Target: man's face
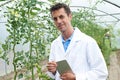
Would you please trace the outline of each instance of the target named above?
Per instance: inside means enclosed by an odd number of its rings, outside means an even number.
[[[68,29],[70,25],[71,27],[71,21],[72,17],[71,14],[67,15],[67,14],[64,9],[65,8],[61,8],[61,9],[56,10],[51,13],[53,14],[51,14],[55,24],[59,31],[60,30],[62,32],[66,31],[67,29],[67,27]]]

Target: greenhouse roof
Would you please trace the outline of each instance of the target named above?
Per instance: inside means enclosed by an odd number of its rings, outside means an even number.
[[[92,6],[96,4],[97,1],[98,3],[98,0],[75,0],[77,1],[72,0],[71,4],[71,8],[74,8],[72,7],[77,8],[84,8],[93,9],[93,10],[96,15],[96,23],[103,25],[103,26],[112,25],[117,28],[119,28],[120,22],[120,0],[105,0],[101,1],[99,0],[99,3],[97,4],[95,9],[91,8]]]
[[[71,8],[76,8],[80,9],[81,8],[85,8],[92,9],[96,15],[95,14],[96,18],[96,23],[106,26],[107,25],[112,25],[118,28],[119,28],[120,22],[120,0],[105,0],[99,1],[101,0],[97,1],[99,0],[71,0],[70,5]],[[13,1],[14,0],[2,0],[4,1],[0,1],[0,10],[1,12],[3,8],[4,9],[3,5],[4,6]],[[1,16],[4,16],[2,15],[4,14],[0,13],[0,23],[4,23],[5,21]],[[92,7],[97,3],[95,2],[99,2],[96,6],[96,8],[94,9],[90,7]]]

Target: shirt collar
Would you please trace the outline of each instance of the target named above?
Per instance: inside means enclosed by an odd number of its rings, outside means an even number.
[[[65,42],[69,40],[71,41],[71,40],[73,36],[74,32],[73,32],[71,36],[65,41],[63,37],[64,36],[60,36],[62,37],[62,42]]]

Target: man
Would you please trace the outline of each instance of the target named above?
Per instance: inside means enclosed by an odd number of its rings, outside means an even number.
[[[61,32],[61,35],[56,39],[52,42],[51,46],[51,50],[49,58],[49,61],[47,65],[48,70],[48,74],[53,78],[56,80],[106,80],[108,74],[106,64],[104,60],[103,56],[95,40],[89,36],[88,36],[80,31],[76,26],[75,28],[71,25],[72,15],[70,9],[66,4],[60,3],[56,3],[58,4],[53,5],[50,10],[51,11],[51,15],[53,19],[57,29]],[[61,75],[58,72],[56,68],[57,68],[57,64],[56,61],[66,60],[70,66],[73,72],[66,72]],[[63,64],[62,66],[64,66]]]

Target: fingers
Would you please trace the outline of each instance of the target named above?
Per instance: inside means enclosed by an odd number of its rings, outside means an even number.
[[[51,61],[53,62],[48,62],[48,66],[56,66],[57,65],[55,61]]]
[[[65,72],[67,73],[64,73],[59,77],[63,80],[76,80],[75,77],[75,75],[74,74],[70,72]]]
[[[47,68],[48,67],[49,68],[53,68],[57,67],[57,66],[56,62],[52,61],[53,62],[48,62]]]
[[[67,79],[66,78],[66,76],[64,74],[59,77],[63,80]]]
[[[57,66],[56,62],[52,61],[53,62],[48,62],[47,67],[48,71],[52,72],[52,73],[56,72],[56,68]]]

